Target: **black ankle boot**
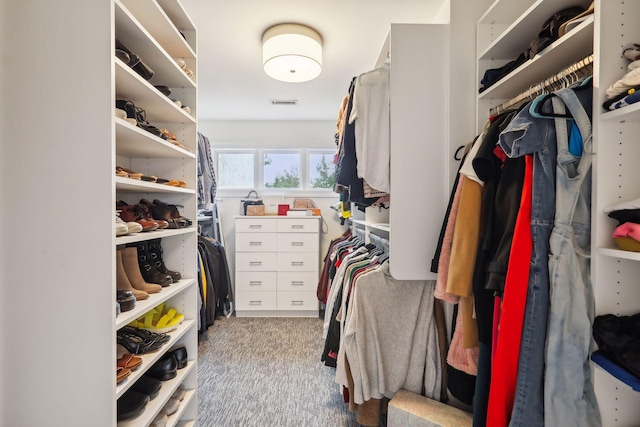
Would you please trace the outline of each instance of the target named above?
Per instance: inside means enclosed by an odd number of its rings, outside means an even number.
[[[179,272],[168,270],[164,263],[163,258],[163,250],[161,244],[161,239],[157,238],[148,241],[148,246],[149,254],[150,258],[154,265],[157,270],[162,273],[171,276],[173,283],[177,282],[181,279],[181,275]]]
[[[155,283],[160,285],[163,287],[169,286],[174,281],[170,275],[162,273],[156,269],[153,262],[152,262],[147,241],[135,242],[127,245],[129,247],[137,247],[138,261],[141,273],[145,281],[149,283]]]

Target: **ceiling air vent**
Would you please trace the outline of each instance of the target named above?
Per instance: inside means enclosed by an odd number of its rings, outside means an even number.
[[[269,100],[269,102],[273,105],[286,105],[293,106],[297,105],[298,101],[299,100]]]

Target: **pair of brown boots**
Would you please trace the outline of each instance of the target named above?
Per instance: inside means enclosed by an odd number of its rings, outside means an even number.
[[[128,290],[132,292],[137,300],[143,300],[149,298],[149,294],[161,292],[162,288],[159,284],[147,283],[142,276],[139,265],[137,251],[137,247],[129,247],[116,250],[117,278],[117,290]]]

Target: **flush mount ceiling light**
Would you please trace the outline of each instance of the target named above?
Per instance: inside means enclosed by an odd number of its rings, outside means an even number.
[[[298,24],[279,24],[267,29],[263,35],[263,63],[265,73],[274,79],[286,82],[304,82],[314,79],[322,72],[322,39],[318,32],[306,26]]]

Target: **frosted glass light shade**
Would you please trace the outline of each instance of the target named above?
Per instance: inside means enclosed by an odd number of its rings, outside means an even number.
[[[308,27],[297,24],[280,24],[267,29],[263,35],[263,64],[265,73],[276,80],[287,82],[303,82],[315,79],[322,71],[322,39],[316,31]]]

